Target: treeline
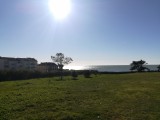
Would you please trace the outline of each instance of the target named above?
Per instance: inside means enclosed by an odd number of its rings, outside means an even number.
[[[43,73],[37,71],[31,72],[33,71],[0,71],[0,81],[4,81],[19,80],[23,80],[27,79],[40,78],[51,77],[60,76],[61,73],[57,71],[58,72],[54,72],[50,73],[49,72]],[[65,76],[70,74],[70,73],[69,71],[65,71],[63,74]]]
[[[62,73],[59,71],[52,72],[48,72],[44,73],[36,71],[32,72],[33,71],[0,71],[0,82],[5,81],[23,80],[29,79],[40,78],[52,77],[56,77],[61,76]],[[98,72],[99,71],[89,70],[79,70],[75,71],[65,70],[67,71],[63,71],[63,76],[73,76],[74,78],[75,74],[78,75],[84,75],[86,77],[90,77],[91,74],[97,74]]]

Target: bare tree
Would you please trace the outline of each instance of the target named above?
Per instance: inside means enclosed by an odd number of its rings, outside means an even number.
[[[65,57],[63,53],[58,53],[54,56],[51,56],[51,58],[53,61],[54,62],[58,65],[58,69],[60,70],[61,74],[61,79],[62,81],[63,73],[63,69],[64,65],[71,63],[73,61],[72,58],[68,57]]]

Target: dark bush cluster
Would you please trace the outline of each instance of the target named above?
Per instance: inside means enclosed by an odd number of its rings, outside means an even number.
[[[67,71],[63,71],[63,73],[62,73],[59,71],[42,73],[37,71],[32,72],[30,71],[0,71],[0,82],[3,81],[21,80],[29,79],[38,78],[53,77],[57,77],[62,75],[60,74],[63,74],[63,76],[72,76],[73,79],[76,80],[79,74],[80,75],[84,75],[84,77],[89,78],[91,77],[91,74],[95,74],[95,76],[98,72],[99,71],[87,70],[77,70],[73,71],[65,70]]]
[[[75,80],[77,79],[78,75],[78,74],[75,70],[71,72],[72,79]]]
[[[36,78],[40,78],[51,77],[60,76],[61,74],[61,73],[57,71],[58,72],[47,73],[49,72],[43,73],[36,71],[33,72],[29,71],[0,71],[0,81],[4,81],[17,80],[22,80]],[[70,75],[70,71],[64,71],[63,74],[65,76]]]
[[[86,70],[85,72],[84,70],[84,77],[86,78],[90,78],[91,77],[91,73],[90,70]]]

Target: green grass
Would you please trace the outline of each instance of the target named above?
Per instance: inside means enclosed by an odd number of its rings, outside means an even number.
[[[65,77],[63,81],[61,81],[57,78],[51,78],[35,79],[20,81],[0,82],[0,120],[156,120],[160,119],[160,73],[133,73],[135,74],[130,74],[102,75],[94,76],[91,78],[84,78],[83,76],[79,76],[78,80],[72,80],[71,77]]]

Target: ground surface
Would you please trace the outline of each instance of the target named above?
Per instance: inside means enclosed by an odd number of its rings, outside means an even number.
[[[156,120],[160,119],[160,73],[132,73],[134,74],[110,75],[102,75],[92,76],[92,78],[85,78],[79,75],[78,80],[73,80],[69,77],[65,77],[63,81],[61,81],[57,78],[49,78],[37,79],[18,81],[4,82],[0,82],[0,120]]]

